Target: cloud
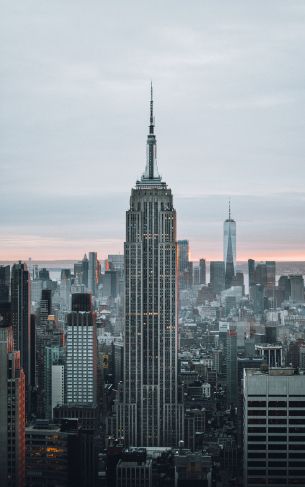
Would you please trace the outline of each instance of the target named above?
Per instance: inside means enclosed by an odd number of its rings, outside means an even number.
[[[304,137],[305,75],[302,62],[305,52],[304,5],[298,0],[242,1],[228,2],[195,1],[191,3],[155,0],[153,8],[146,1],[110,2],[91,0],[89,6],[84,0],[43,2],[18,0],[3,4],[0,22],[0,134],[1,200],[0,219],[2,239],[2,253],[18,251],[18,235],[23,235],[28,249],[34,254],[38,250],[33,241],[42,242],[46,253],[61,248],[66,255],[84,235],[94,243],[104,238],[122,241],[124,233],[124,212],[127,206],[130,189],[145,167],[145,144],[148,120],[149,79],[154,81],[156,124],[159,170],[173,190],[179,214],[178,233],[191,240],[196,253],[221,254],[221,227],[227,195],[233,195],[239,214],[240,246],[250,253],[264,245],[268,253],[273,250],[302,252],[305,232],[302,222],[305,141]]]

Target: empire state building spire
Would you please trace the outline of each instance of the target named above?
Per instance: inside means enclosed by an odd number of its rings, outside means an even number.
[[[157,164],[156,149],[156,137],[154,133],[154,129],[155,125],[154,123],[153,102],[153,88],[151,82],[151,88],[150,111],[150,118],[149,133],[147,137],[147,152],[146,150],[147,158],[145,171],[141,179],[141,182],[148,184],[160,183],[161,178],[158,172]]]

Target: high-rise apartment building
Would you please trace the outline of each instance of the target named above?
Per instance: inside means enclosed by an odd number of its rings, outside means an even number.
[[[176,446],[183,435],[183,406],[178,397],[177,354],[177,272],[176,213],[173,204],[172,192],[161,178],[158,172],[156,160],[156,138],[154,132],[153,101],[151,98],[149,133],[147,143],[147,162],[145,172],[131,192],[130,207],[126,215],[126,240],[124,248],[125,260],[125,319],[124,342],[124,371],[123,386],[119,398],[117,422],[118,428],[117,435],[125,437],[126,445],[141,446]]]
[[[0,303],[3,302],[7,302],[9,301],[10,291],[10,267],[9,265],[3,266],[1,264],[0,269]]]
[[[96,294],[98,279],[97,275],[98,271],[98,267],[97,254],[96,252],[89,252],[88,273],[88,290],[95,296]]]
[[[25,475],[25,377],[20,362],[20,351],[14,351],[13,331],[10,322],[9,313],[3,313],[0,305],[1,326],[0,327],[0,483],[1,487],[24,487]]]
[[[19,264],[13,264],[11,276],[11,303],[12,321],[14,337],[14,349],[20,351],[21,368],[23,369],[25,375],[26,387],[26,408],[28,414],[30,411],[31,369],[31,346],[30,339],[31,335],[30,330],[31,317],[30,319],[31,307],[31,283],[30,276],[26,264],[19,261]]]
[[[224,236],[223,240],[224,250],[225,279],[225,289],[230,288],[234,277],[236,272],[236,224],[235,220],[231,218],[231,214],[230,203],[229,204],[229,213],[228,217],[224,222]]]
[[[96,404],[97,370],[97,341],[95,315],[92,311],[90,294],[72,294],[72,311],[67,316],[66,326],[67,330],[66,344],[67,348],[66,357],[66,404],[73,404],[93,406]]]
[[[304,463],[305,453],[304,428],[305,406],[305,375],[295,375],[293,368],[270,368],[269,371],[261,371],[253,369],[245,369],[243,383],[244,419],[244,480],[243,485],[247,487],[254,486],[258,487],[270,485],[291,487],[295,485],[300,486],[305,486],[305,467]]]

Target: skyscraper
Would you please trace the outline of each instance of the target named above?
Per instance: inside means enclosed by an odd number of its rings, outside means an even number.
[[[19,261],[19,264],[13,264],[11,276],[11,304],[12,320],[14,339],[14,349],[20,351],[21,368],[23,369],[25,375],[26,385],[26,405],[27,413],[30,413],[30,396],[31,374],[31,346],[30,339],[31,335],[30,330],[30,313],[31,309],[30,304],[30,283],[31,285],[30,276],[26,264]]]
[[[8,302],[9,300],[10,279],[10,267],[9,265],[5,266],[0,265],[0,303],[3,302]]]
[[[97,372],[97,342],[95,317],[91,308],[91,296],[88,294],[77,293],[72,295],[72,312],[67,315],[67,337],[66,378],[66,398],[67,404],[94,406],[96,405]]]
[[[120,393],[117,420],[118,429],[117,434],[125,437],[126,445],[143,446],[176,446],[183,435],[183,405],[178,399],[177,360],[177,271],[176,214],[171,191],[162,180],[158,172],[156,160],[156,138],[154,132],[153,99],[151,95],[150,110],[150,123],[147,144],[147,162],[144,174],[131,193],[130,208],[126,214],[126,240],[124,248],[125,260],[125,320],[124,343],[124,370],[123,387]]]
[[[98,269],[97,260],[97,253],[95,252],[89,252],[88,273],[88,290],[95,296],[96,292],[97,282],[97,267]]]
[[[210,264],[210,283],[213,290],[216,294],[218,294],[225,289],[225,271],[224,262],[220,261],[211,261]]]
[[[201,285],[205,285],[206,283],[206,262],[203,258],[199,260],[199,284]]]
[[[24,487],[25,473],[25,379],[23,371],[20,365],[20,351],[14,351],[13,332],[10,322],[10,313],[3,309],[0,304],[0,485],[4,487]]]
[[[190,270],[189,251],[189,240],[178,240],[177,245],[178,261],[178,265],[179,289],[183,289],[187,288],[190,280],[189,275]]]
[[[225,285],[226,289],[231,287],[233,278],[234,278],[236,271],[236,222],[231,218],[231,214],[230,201],[229,203],[229,212],[228,219],[225,220],[224,225],[224,238],[223,242],[224,246],[224,253],[225,275]]]

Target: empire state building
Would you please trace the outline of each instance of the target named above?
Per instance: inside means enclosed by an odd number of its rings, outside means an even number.
[[[126,445],[141,446],[177,446],[179,440],[183,439],[183,406],[179,397],[177,371],[177,254],[176,231],[176,212],[173,205],[173,197],[171,191],[158,173],[156,157],[156,139],[154,131],[153,98],[151,90],[149,134],[147,140],[147,159],[145,172],[132,190],[130,201],[130,208],[126,213],[126,240],[124,248],[125,264],[125,319],[124,342],[124,369],[123,382],[119,395],[117,414],[117,434],[124,437]]]

